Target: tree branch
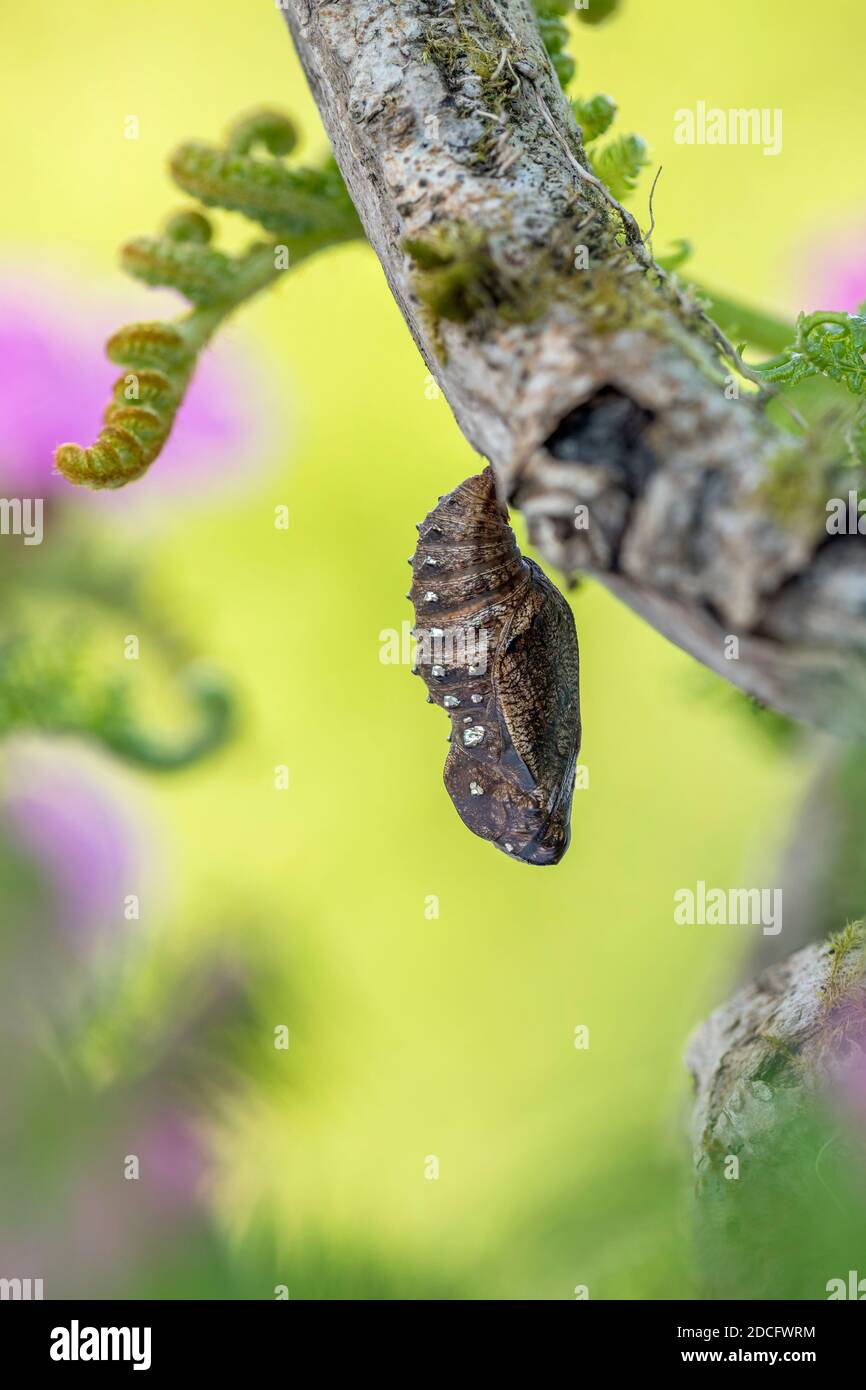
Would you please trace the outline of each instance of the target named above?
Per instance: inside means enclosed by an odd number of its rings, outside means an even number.
[[[833,462],[815,456],[815,448],[772,426],[753,392],[732,400],[725,339],[671,277],[655,266],[635,224],[591,175],[574,118],[546,57],[529,0],[285,0],[286,19],[351,195],[413,337],[471,445],[491,462],[501,499],[522,512],[543,559],[566,572],[588,571],[673,641],[735,684],[786,714],[850,736],[866,737],[866,548],[860,538],[827,537],[825,505]],[[726,656],[727,635],[739,637],[739,659]]]
[[[705,1298],[820,1298],[833,1287],[827,1279],[849,1269],[865,1231],[862,1054],[866,1023],[863,923],[854,923],[821,945],[810,945],[766,970],[712,1014],[693,1036],[686,1056],[696,1089],[692,1123],[696,1187],[696,1238]]]

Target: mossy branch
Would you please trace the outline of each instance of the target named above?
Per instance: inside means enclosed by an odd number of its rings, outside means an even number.
[[[862,547],[828,538],[824,502],[849,457],[837,422],[827,422],[825,387],[846,410],[860,370],[825,318],[808,336],[809,353],[828,354],[839,377],[802,378],[790,414],[780,412],[799,349],[774,320],[714,297],[710,306],[741,331],[732,340],[707,311],[707,300],[679,276],[686,248],[666,262],[654,259],[652,209],[647,233],[598,176],[599,168],[626,193],[645,152],[635,138],[608,154],[613,101],[587,97],[572,108],[551,65],[553,23],[567,20],[561,4],[531,7],[522,0],[403,0],[398,11],[375,0],[345,0],[337,7],[296,2],[283,11],[350,191],[397,302],[470,443],[491,462],[501,499],[524,514],[531,540],[548,564],[567,573],[591,572],[665,634],[735,685],[781,713],[857,737],[866,737],[866,558]],[[776,364],[750,364],[736,347],[746,343]],[[798,506],[776,507],[779,474]],[[608,8],[595,1],[575,19],[593,23]],[[852,420],[850,431],[862,443],[866,427]],[[727,659],[731,636],[738,641],[738,660]]]
[[[734,343],[676,271],[685,249],[666,264],[653,258],[650,237],[622,204],[646,158],[637,136],[608,138],[614,102],[598,96],[571,106],[563,95],[566,8],[560,0],[465,0],[402,0],[399,9],[368,0],[319,7],[299,0],[284,10],[360,217],[431,371],[438,377],[470,442],[491,461],[501,497],[525,513],[531,538],[550,564],[566,572],[589,571],[710,667],[778,711],[866,738],[866,563],[860,546],[829,545],[821,501],[842,463],[866,457],[862,315],[810,314],[784,339],[776,322],[714,297],[718,318],[748,319]],[[222,149],[187,143],[172,159],[173,177],[204,206],[236,210],[258,222],[269,237],[235,258],[215,250],[202,213],[172,222],[163,237],[131,241],[123,256],[128,269],[148,283],[172,285],[190,298],[191,312],[176,323],[134,324],[111,340],[108,354],[123,367],[99,441],[89,450],[62,445],[57,466],[75,482],[114,488],[142,474],[165,443],[200,350],[226,316],[276,278],[275,249],[284,243],[293,263],[323,246],[362,234],[336,168],[300,169],[284,164],[295,134],[283,117],[260,111],[236,125]],[[858,403],[842,421],[792,415],[781,430],[768,406],[775,396],[816,383]],[[746,340],[772,357],[751,366],[735,345]],[[594,23],[613,8],[596,0],[577,20]],[[740,643],[738,661],[727,660],[724,644],[732,633]]]
[[[696,1084],[692,1128],[697,1201],[696,1214],[708,1298],[824,1298],[834,1282],[827,1277],[849,1268],[866,1232],[866,1205],[863,1198],[862,1104],[862,1050],[866,1029],[864,923],[855,920],[821,944],[811,945],[770,966],[716,1010],[690,1040],[686,1061]]]

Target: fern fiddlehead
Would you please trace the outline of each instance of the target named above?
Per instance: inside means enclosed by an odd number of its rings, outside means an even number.
[[[809,379],[820,378],[840,385],[859,402],[844,431],[844,440],[852,461],[861,467],[866,465],[866,303],[855,313],[823,310],[798,315],[794,339],[773,357],[753,367],[760,379],[778,388],[792,388]]]
[[[603,94],[598,94],[588,100],[574,99],[571,104],[577,123],[581,128],[584,144],[587,145],[606,133],[616,117],[617,109],[616,103],[609,97]]]
[[[164,732],[153,725],[135,697],[134,681],[108,675],[95,657],[94,630],[86,625],[71,623],[62,629],[57,623],[38,633],[17,625],[0,633],[0,740],[23,731],[88,738],[138,767],[164,771],[187,767],[227,742],[235,721],[234,702],[230,691],[217,677],[193,665],[178,671],[173,679],[188,711],[184,728]]]
[[[646,142],[637,134],[626,134],[611,140],[597,152],[593,149],[590,156],[594,173],[608,188],[615,198],[622,200],[635,189],[639,176],[648,163]]]
[[[190,141],[177,149],[169,164],[175,182],[205,205],[241,213],[268,232],[270,240],[253,242],[241,255],[229,255],[211,246],[212,228],[208,218],[194,209],[172,216],[160,237],[135,237],[121,249],[122,269],[150,286],[175,288],[192,304],[189,314],[175,322],[135,323],[121,329],[106,343],[107,356],[124,370],[115,383],[99,437],[90,447],[62,443],[54,454],[57,471],[71,483],[96,488],[118,488],[144,475],[166,444],[201,351],[230,313],[274,282],[280,274],[322,248],[363,236],[361,225],[333,160],[318,168],[290,168],[281,161],[296,147],[296,129],[286,117],[271,111],[255,111],[239,119],[230,131],[224,149]]]
[[[755,367],[768,382],[787,387],[813,376],[825,376],[843,385],[854,395],[866,395],[866,308],[865,304],[858,313],[823,311],[799,314],[794,342],[775,357]]]
[[[617,200],[622,201],[632,192],[642,171],[648,163],[646,142],[638,134],[619,135],[600,147],[597,142],[608,132],[616,117],[617,105],[608,95],[598,94],[587,100],[575,99],[571,104],[575,118],[581,129],[584,145],[594,173],[606,186]]]
[[[616,104],[607,95],[599,94],[587,100],[575,99],[572,106],[594,174],[602,182],[617,201],[623,201],[634,189],[640,174],[648,162],[646,143],[640,136],[633,134],[619,136],[600,148],[588,148],[608,131],[616,116]],[[571,0],[533,0],[543,43],[562,87],[566,88],[576,72],[576,64],[567,50],[569,34],[564,18],[574,10]],[[591,4],[576,10],[577,17],[586,23],[596,24],[607,18],[615,8],[615,0],[592,0]]]
[[[572,0],[533,0],[542,39],[551,62],[564,89],[576,72],[576,64],[567,50],[570,35],[564,19],[567,15],[576,14],[577,19],[589,25],[599,24],[609,17],[616,8],[618,0],[584,0],[581,5]]]

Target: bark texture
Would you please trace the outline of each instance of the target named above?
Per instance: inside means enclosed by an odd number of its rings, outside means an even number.
[[[772,1085],[765,1078],[773,1072],[775,1058],[800,1057],[820,1032],[829,965],[827,944],[811,945],[767,969],[719,1008],[699,1027],[688,1044],[686,1060],[695,1085],[692,1131],[694,1158],[699,1177],[714,1152],[739,1154],[754,1147],[776,1124]]]
[[[829,1279],[852,1268],[866,1235],[862,1074],[866,1018],[863,926],[853,926],[822,945],[809,946],[769,969],[730,999],[701,1026],[690,1042],[687,1058],[696,1087],[692,1126],[697,1199],[695,1236],[704,1296],[714,1298],[822,1298],[832,1288]]]
[[[500,500],[522,511],[540,555],[563,572],[589,571],[673,641],[737,685],[784,713],[852,737],[866,737],[866,545],[861,538],[827,538],[820,460],[770,423],[752,398],[729,399],[719,335],[674,280],[657,270],[632,218],[621,216],[588,171],[578,128],[543,49],[530,0],[286,0],[284,13],[347,185],[406,322],[468,440],[492,464]],[[406,244],[456,227],[484,237],[476,252],[480,309],[458,321],[433,314]],[[786,486],[796,505],[782,508],[767,479]],[[739,637],[739,658],[729,659],[729,635]],[[489,55],[501,50],[501,67],[491,74]],[[575,268],[580,246],[588,250],[586,268]]]
[[[699,1179],[717,1153],[748,1153],[767,1141],[779,1120],[779,1099],[822,1099],[838,1082],[843,1068],[859,1061],[853,1044],[862,1045],[866,1020],[866,995],[863,982],[866,959],[866,938],[862,921],[822,943],[809,945],[766,969],[723,1004],[696,1030],[688,1045],[686,1060],[695,1085],[692,1131],[695,1163]]]

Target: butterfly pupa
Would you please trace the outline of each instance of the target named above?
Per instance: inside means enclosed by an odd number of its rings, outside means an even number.
[[[445,786],[465,826],[513,858],[537,865],[557,864],[568,847],[576,762],[581,740],[578,643],[571,607],[538,566],[520,553],[505,510],[497,500],[492,472],[488,467],[442,498],[420,525],[410,594],[416,614],[417,671],[423,678],[433,701],[450,715],[452,730],[444,774]]]

